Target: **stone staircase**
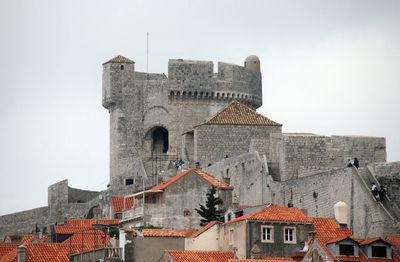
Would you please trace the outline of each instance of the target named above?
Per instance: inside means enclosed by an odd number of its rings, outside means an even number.
[[[376,178],[374,169],[370,166],[368,165],[367,167],[363,167],[358,169],[353,166],[352,169],[353,173],[354,173],[360,177],[363,182],[364,186],[370,193],[371,197],[375,200],[375,197],[372,195],[371,190],[371,185],[373,181],[377,186],[379,190],[380,186],[381,186]],[[400,210],[399,208],[394,201],[391,201],[389,197],[385,195],[384,203],[380,202],[378,202],[379,206],[383,209],[383,211],[387,213],[391,219],[396,221],[399,222],[400,220]]]

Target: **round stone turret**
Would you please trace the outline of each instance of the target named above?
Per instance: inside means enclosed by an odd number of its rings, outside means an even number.
[[[253,71],[260,72],[260,62],[259,58],[255,55],[251,55],[246,58],[244,63],[244,67]]]

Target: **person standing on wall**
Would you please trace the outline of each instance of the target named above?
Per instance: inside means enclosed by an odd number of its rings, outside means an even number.
[[[384,203],[384,198],[386,194],[386,189],[385,191],[383,184],[380,189],[378,195],[379,193],[379,198],[382,204]]]
[[[353,164],[358,170],[359,166],[359,162],[356,156],[353,161]]]

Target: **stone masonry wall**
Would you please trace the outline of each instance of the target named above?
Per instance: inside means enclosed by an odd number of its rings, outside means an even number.
[[[49,231],[49,226],[50,222],[49,217],[49,207],[42,207],[33,209],[1,216],[0,217],[0,239],[2,239],[5,234],[28,233],[31,233],[35,228],[36,223],[40,227],[46,226]]]
[[[266,201],[265,195],[266,187],[266,180],[265,173],[263,173],[263,166],[260,157],[255,151],[251,153],[246,153],[239,156],[224,159],[215,163],[209,167],[203,168],[203,170],[221,180],[227,178],[229,179],[230,183],[234,188],[232,193],[233,199],[239,201],[239,204],[246,205],[257,205],[264,204]]]
[[[351,168],[344,168],[297,179],[294,181],[286,181],[281,184],[277,183],[272,186],[275,204],[287,206],[290,201],[295,207],[306,210],[308,216],[325,217],[334,217],[333,205],[341,200],[346,203],[349,207],[348,225],[357,237],[384,236],[391,232],[395,232],[399,230],[394,223],[381,207],[379,203],[375,201],[369,190],[368,186],[363,184],[362,180],[355,174],[353,173]]]
[[[145,220],[152,225],[157,226],[161,226],[167,228],[183,229],[198,228],[200,224],[200,217],[194,208],[199,208],[199,204],[205,205],[206,201],[206,195],[211,186],[201,178],[194,174],[187,174],[184,178],[180,179],[165,189],[161,196],[160,200],[153,204],[146,204],[145,209]],[[231,203],[224,202],[223,207],[220,207],[226,209]],[[223,192],[217,189],[217,194],[222,195],[230,192]]]
[[[345,167],[349,159],[358,158],[361,166],[365,166],[367,163],[378,162],[386,162],[385,138],[373,137],[334,136],[331,137],[308,134],[284,134],[280,137],[274,136],[271,143],[271,158],[274,161],[279,161],[279,166],[281,173],[281,180],[284,181],[311,174],[331,168],[338,167]]]
[[[251,144],[251,139],[261,139],[268,140],[271,133],[277,133],[281,132],[281,126],[249,126],[227,125],[203,125],[195,128],[195,161],[200,162],[201,166],[206,166],[210,163],[214,163],[218,160],[222,159],[227,156],[229,157],[241,155],[248,152]]]

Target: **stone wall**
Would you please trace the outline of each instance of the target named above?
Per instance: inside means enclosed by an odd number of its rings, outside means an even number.
[[[249,152],[250,145],[252,139],[257,139],[268,140],[271,133],[281,133],[281,126],[250,126],[228,125],[202,125],[195,128],[194,137],[195,150],[194,154],[195,158],[194,160],[200,162],[200,166],[206,166],[226,157],[231,157],[240,155]]]
[[[270,156],[271,162],[278,161],[281,176],[279,180],[283,181],[313,174],[319,171],[323,171],[328,168],[341,167],[345,167],[349,159],[358,158],[361,166],[364,166],[369,163],[386,161],[385,138],[375,137],[339,136],[319,136],[311,134],[284,134],[281,136],[275,134],[271,140]]]
[[[212,186],[195,174],[191,173],[180,179],[164,189],[163,193],[159,193],[152,198],[151,196],[146,197],[146,203],[144,209],[145,219],[146,223],[154,226],[158,226],[166,228],[182,229],[197,228],[200,226],[200,220],[201,218],[194,208],[199,208],[199,204],[205,205],[207,199],[206,194]],[[224,210],[231,205],[231,190],[221,190],[217,189],[217,194],[223,199],[224,203],[220,208]]]
[[[263,196],[267,195],[264,191],[266,190],[266,177],[264,172],[263,174],[263,164],[257,152],[251,152],[239,156],[227,158],[217,162],[210,166],[202,169],[207,173],[211,174],[221,180],[227,178],[229,179],[231,185],[234,187],[233,192],[233,198],[241,204],[244,205],[258,205],[263,204],[268,200]]]
[[[160,261],[163,255],[165,250],[184,250],[185,246],[185,239],[181,237],[180,238],[176,237],[133,237],[133,243],[126,245],[131,247],[129,248],[133,251],[125,254],[125,261],[138,262],[156,261]]]
[[[165,158],[182,158],[181,151],[181,137],[182,133],[192,130],[194,125],[201,124],[234,98],[255,108],[262,105],[261,74],[240,66],[220,63],[218,75],[214,73],[212,61],[197,61],[177,59],[169,61],[168,68],[169,75],[168,79],[164,74],[148,74],[134,71],[134,63],[107,63],[103,65],[103,106],[109,110],[110,116],[110,180],[112,184],[120,181],[112,179],[118,176],[129,177],[136,176],[145,177],[154,172],[150,167],[154,165],[153,160],[147,158],[151,156],[152,144],[152,133],[155,127],[163,127],[169,131],[169,153]],[[157,163],[157,170],[162,170],[168,168],[168,162]]]
[[[357,237],[384,236],[391,232],[397,232],[399,229],[395,223],[375,200],[371,194],[368,185],[364,184],[360,177],[354,173],[351,168],[343,168],[341,169],[333,170],[297,179],[292,181],[278,182],[272,182],[271,186],[274,203],[281,205],[287,206],[289,202],[293,203],[294,207],[305,210],[309,216],[320,217],[334,217],[333,205],[341,200],[349,205],[349,210],[348,225]]]
[[[50,229],[49,224],[50,224],[49,217],[49,207],[42,207],[33,209],[1,216],[0,217],[0,240],[7,234],[26,233],[30,233],[35,230],[35,225],[38,225],[40,227],[47,227],[47,231]]]

